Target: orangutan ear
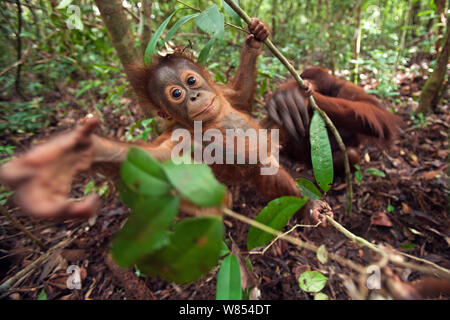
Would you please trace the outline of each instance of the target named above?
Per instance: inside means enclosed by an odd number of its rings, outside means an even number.
[[[139,103],[144,110],[142,111],[146,112],[152,110],[154,111],[159,109],[152,103],[148,91],[148,87],[147,87],[150,76],[151,69],[147,67],[141,66],[132,65],[128,65],[124,68],[128,79],[138,98]]]

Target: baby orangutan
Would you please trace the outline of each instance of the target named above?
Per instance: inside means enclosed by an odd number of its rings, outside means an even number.
[[[263,128],[248,115],[254,97],[256,72],[256,60],[260,53],[261,43],[269,34],[267,27],[258,19],[252,19],[252,23],[241,54],[240,65],[232,82],[226,86],[218,85],[212,82],[207,71],[193,61],[188,54],[178,52],[161,57],[154,57],[152,66],[134,68],[133,84],[140,89],[138,94],[157,110],[161,116],[173,119],[173,125],[153,142],[139,145],[143,149],[159,161],[170,160],[172,151],[177,142],[171,139],[174,130],[184,128],[193,136],[194,121],[201,121],[203,134],[207,129],[216,129],[225,135],[227,129],[257,130]],[[0,179],[16,188],[16,201],[27,211],[36,216],[51,218],[89,217],[95,214],[100,204],[95,195],[78,202],[68,202],[67,197],[72,179],[79,171],[88,169],[93,163],[120,163],[124,161],[128,151],[134,144],[114,141],[92,134],[98,123],[98,119],[89,119],[75,130],[33,149],[23,156],[6,164],[1,168]],[[230,184],[239,184],[248,181],[267,201],[283,196],[302,196],[297,187],[295,181],[278,162],[273,154],[268,153],[265,164],[258,155],[257,164],[229,164],[213,163],[211,167],[216,177],[222,182]],[[324,202],[319,200],[309,200],[300,213],[303,217],[312,218],[313,222],[321,221],[326,226],[325,214],[332,216],[331,208]],[[234,152],[248,160],[252,152],[258,152],[258,149],[242,151],[235,147],[225,152]],[[279,170],[273,175],[261,175],[260,168],[275,166]],[[252,137],[248,136],[245,141],[247,146],[253,145]]]

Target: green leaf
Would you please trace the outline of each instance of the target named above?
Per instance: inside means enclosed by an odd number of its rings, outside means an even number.
[[[325,293],[320,292],[316,294],[315,293],[314,300],[329,300],[328,294],[327,296]]]
[[[322,196],[321,192],[318,189],[314,184],[314,183],[305,178],[302,177],[297,179],[297,183],[303,195],[311,199],[320,199]]]
[[[220,257],[222,257],[229,253],[230,253],[230,251],[228,247],[224,241],[222,241],[221,246]]]
[[[187,199],[195,204],[205,207],[211,207],[220,205],[223,201],[226,189],[224,185],[219,183],[214,176],[210,167],[205,164],[188,164],[184,163],[176,164],[170,161],[162,164],[162,167],[168,179],[175,189]]]
[[[0,193],[0,205],[5,205],[8,200],[8,199],[14,192],[15,191],[10,191],[8,192],[4,192]]]
[[[167,33],[165,38],[164,39],[162,44],[166,43],[167,41],[171,39],[176,32],[180,29],[180,27],[186,23],[199,15],[199,13],[195,13],[197,14],[191,14],[183,17],[178,20]]]
[[[204,217],[202,218],[191,218],[183,220],[176,225],[174,231],[169,238],[169,244],[156,252],[140,260],[137,264],[140,269],[147,275],[158,275],[168,281],[183,283],[194,281],[207,272],[216,265],[220,256],[221,246],[223,240],[224,230],[222,220],[214,217]]]
[[[129,189],[138,193],[155,197],[156,196],[167,194],[172,190],[172,186],[169,184],[160,164],[143,150],[136,148],[132,148],[128,153],[126,161],[121,164],[121,176],[122,180]]]
[[[209,55],[209,53],[213,45],[216,41],[217,39],[214,37],[212,37],[208,42],[202,49],[199,55],[198,59],[198,63],[203,64],[205,64]]]
[[[217,276],[216,296],[216,300],[242,300],[242,296],[241,275],[239,263],[237,258],[234,254],[230,254],[223,260]]]
[[[142,149],[138,148],[131,148],[128,153],[127,159],[142,170],[149,175],[154,176],[154,177],[164,181],[168,181],[162,166],[154,157],[150,156],[147,152]]]
[[[393,212],[395,209],[395,207],[390,204],[387,206],[387,212]]]
[[[334,174],[332,153],[327,131],[325,124],[319,113],[315,111],[311,121],[310,130],[311,156],[314,175],[317,182],[321,189],[326,192],[330,189]]]
[[[239,26],[242,27],[242,21],[239,15],[223,0],[222,1],[223,7],[225,12],[231,17],[234,24]],[[239,5],[239,1],[237,0],[233,0],[233,2]]]
[[[84,191],[84,195],[86,195],[90,193],[91,192],[95,185],[95,181],[94,180],[90,180],[86,186],[85,185]]]
[[[363,175],[360,169],[359,165],[356,164],[355,167],[357,169],[354,173],[354,176],[356,181],[358,185],[360,184],[363,178]]]
[[[105,185],[104,185],[98,189],[98,195],[101,196],[105,196],[105,198],[107,198],[109,190],[109,188],[107,184]]]
[[[426,11],[422,11],[417,14],[418,17],[420,17],[424,15],[430,15],[434,13],[434,10],[424,10]],[[430,2],[431,4],[431,1]]]
[[[42,290],[39,295],[38,294],[37,300],[48,300],[47,294],[46,293],[44,289],[42,289]]]
[[[203,31],[211,35],[215,35],[222,34],[223,36],[224,30],[224,16],[219,10],[216,4],[213,4],[198,15],[195,20],[196,25]]]
[[[245,256],[245,258],[247,265],[248,269],[252,272],[253,270],[253,266],[249,257],[250,256]]]
[[[416,244],[412,243],[408,243],[410,244],[401,245],[400,248],[406,251],[408,251],[414,249],[416,246]]]
[[[91,82],[89,83],[76,93],[75,98],[78,98],[82,96],[83,94],[94,86],[94,83]]]
[[[74,0],[62,0],[56,8],[57,9],[62,9],[66,7],[71,4],[71,2]]]
[[[141,272],[139,268],[135,265],[134,266],[136,276],[144,278],[146,278],[146,275]]]
[[[224,36],[224,16],[218,9],[217,5],[213,4],[198,15],[195,20],[196,25],[203,31],[213,36],[212,37],[205,46],[204,46],[199,55],[198,62],[202,64],[206,63],[209,53],[214,43],[217,41],[223,40]]]
[[[284,197],[278,198],[271,201],[263,208],[255,219],[255,221],[259,222],[274,229],[279,231],[286,225],[289,220],[306,202],[308,198],[301,198],[290,196],[286,196]],[[274,237],[274,235],[265,232],[252,226],[249,230],[247,238],[247,246],[248,250],[268,244]]]
[[[156,54],[157,50],[156,46],[158,41],[172,18],[179,10],[182,10],[186,8],[180,8],[178,9],[177,9],[160,25],[151,38],[147,46],[145,51],[144,58],[145,65],[149,65],[151,63],[151,59],[154,54]]]
[[[374,168],[369,168],[365,170],[365,173],[378,176],[383,177],[383,178],[387,176],[386,175],[384,172]]]
[[[328,279],[328,278],[319,272],[315,271],[304,271],[300,276],[298,280],[300,288],[304,291],[307,292],[318,292],[322,290],[325,286]]]
[[[264,79],[261,84],[260,86],[259,95],[262,96],[263,96],[266,91],[267,91],[268,81],[267,79]]]
[[[326,248],[325,245],[322,244],[318,249],[316,255],[318,260],[323,264],[325,264],[328,260],[328,253]]]
[[[113,259],[122,267],[129,267],[145,255],[150,253],[166,245],[168,241],[167,236],[168,230],[173,220],[177,214],[180,200],[179,197],[170,195],[155,197],[140,197],[134,204],[132,208],[132,212],[122,230],[117,233],[113,242],[112,251]]]

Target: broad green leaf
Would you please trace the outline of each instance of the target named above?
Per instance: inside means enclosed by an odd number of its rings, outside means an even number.
[[[390,204],[387,206],[387,212],[393,212],[395,209],[395,207]]]
[[[167,41],[171,39],[176,32],[180,29],[180,27],[186,23],[199,15],[199,13],[195,13],[197,14],[191,14],[183,17],[178,20],[167,33],[165,38],[164,39],[162,44],[166,43]]]
[[[318,260],[323,264],[327,262],[328,260],[328,253],[326,248],[325,245],[322,244],[318,249],[316,255]]]
[[[174,231],[169,237],[169,241],[168,245],[140,260],[137,264],[141,271],[148,275],[158,275],[168,281],[183,283],[194,281],[217,265],[220,255],[224,232],[222,220],[214,217],[204,217],[202,218],[191,218],[183,220],[176,225]]]
[[[383,177],[383,178],[387,176],[385,174],[384,172],[374,168],[369,168],[365,170],[365,173],[378,176]]]
[[[173,220],[177,214],[180,200],[178,196],[168,195],[156,197],[143,197],[141,196],[139,200],[135,202],[132,208],[132,212],[123,228],[117,233],[113,242],[112,250],[112,254],[116,262],[122,267],[128,267],[144,256],[167,244],[167,236],[168,230]]]
[[[333,161],[330,143],[326,127],[324,122],[319,113],[315,111],[311,121],[310,130],[311,156],[314,175],[317,182],[321,189],[325,192],[329,190],[333,181]]]
[[[224,34],[224,16],[219,10],[216,4],[213,4],[198,15],[195,20],[196,25],[203,31],[211,35]]]
[[[204,64],[207,60],[210,51],[214,43],[219,40],[223,40],[224,36],[224,16],[218,9],[217,5],[213,4],[202,12],[195,18],[195,22],[198,27],[203,31],[211,35],[212,36],[208,43],[204,46],[199,55],[198,62]]]
[[[311,199],[320,199],[322,196],[321,192],[318,189],[314,184],[314,183],[305,178],[302,178],[302,177],[297,179],[297,183],[303,195]]]
[[[315,293],[314,300],[329,300],[328,294],[327,296],[325,293],[320,292],[316,294]]]
[[[185,8],[181,8],[177,9],[160,25],[151,38],[147,46],[145,51],[144,58],[145,65],[149,65],[151,63],[151,59],[154,54],[156,54],[157,50],[156,46],[158,41],[172,18],[179,10],[183,10]]]
[[[286,196],[284,197],[278,198],[271,201],[263,208],[255,219],[255,221],[259,222],[276,230],[279,231],[286,225],[289,220],[306,202],[308,198],[301,198],[290,196]],[[247,246],[248,250],[258,247],[264,246],[270,242],[274,237],[274,235],[265,232],[252,226],[249,230],[247,238]]]
[[[319,272],[315,271],[304,271],[300,276],[298,280],[300,288],[304,291],[307,292],[318,292],[322,290],[325,286],[328,279],[328,278]]]
[[[68,6],[73,0],[62,0],[58,5],[56,8],[57,9],[62,9]]]
[[[148,195],[153,197],[161,195],[167,194],[172,190],[172,186],[168,182],[163,172],[159,163],[145,152],[136,148],[132,148],[129,152],[126,161],[121,166],[121,176],[122,180],[128,188],[141,194]]]
[[[241,274],[238,260],[234,254],[230,254],[223,260],[217,276],[216,295],[216,300],[242,300]]]
[[[171,161],[164,163],[162,167],[168,179],[175,189],[187,199],[195,204],[205,207],[217,206],[221,204],[224,197],[226,188],[216,180],[210,168],[205,164],[184,164],[186,163],[176,164]]]
[[[157,178],[161,180],[167,181],[167,178],[165,174],[161,164],[157,160],[151,156],[145,151],[139,148],[131,148],[128,153],[127,160],[131,162],[142,170],[146,173]]]
[[[223,0],[222,1],[223,7],[225,12],[231,17],[234,24],[239,26],[242,27],[242,21],[239,15]],[[233,0],[233,2],[239,5],[239,1],[237,0]]]

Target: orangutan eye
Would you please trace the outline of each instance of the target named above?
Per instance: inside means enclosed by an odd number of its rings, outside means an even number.
[[[192,76],[188,78],[187,81],[188,85],[192,86],[193,85],[197,82],[196,81],[195,77],[192,77]]]
[[[180,89],[176,89],[172,91],[172,96],[175,98],[181,98],[179,97],[183,94],[182,93]]]

